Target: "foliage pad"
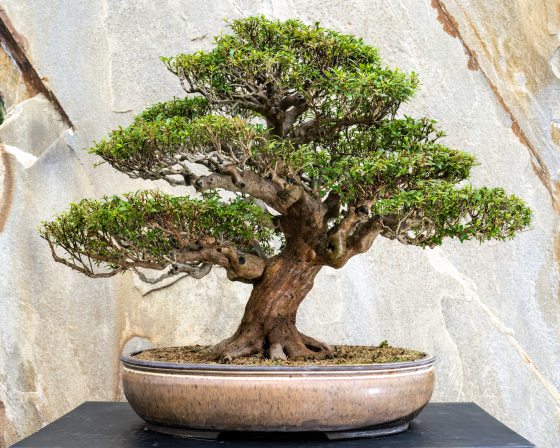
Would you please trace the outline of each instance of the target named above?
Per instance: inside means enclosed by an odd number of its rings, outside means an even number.
[[[271,250],[269,243],[272,233],[269,218],[262,209],[239,198],[225,204],[215,193],[206,194],[202,199],[172,196],[156,191],[142,191],[120,197],[114,196],[96,200],[87,199],[71,204],[69,210],[59,215],[56,220],[43,223],[40,232],[42,237],[65,250],[73,260],[79,262],[84,269],[93,271],[93,265],[89,264],[90,259],[96,266],[103,262],[113,269],[121,270],[135,266],[161,269],[174,261],[170,257],[171,251],[191,248],[205,238],[215,239],[217,245],[234,243],[239,251],[252,252],[257,242],[268,254]]]

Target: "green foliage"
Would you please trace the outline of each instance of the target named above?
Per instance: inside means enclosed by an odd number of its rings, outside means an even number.
[[[459,182],[467,178],[475,161],[474,155],[451,149],[439,143],[438,140],[443,134],[435,128],[435,122],[427,119],[415,119],[406,117],[402,119],[385,120],[378,127],[354,128],[329,141],[317,141],[307,145],[294,146],[288,143],[268,145],[266,156],[270,162],[280,159],[284,162],[289,176],[303,176],[312,180],[315,189],[321,197],[331,191],[338,192],[343,203],[351,204],[366,198],[373,199],[386,198],[405,190],[416,189],[427,180],[438,180],[446,182]],[[262,158],[265,154],[255,155]]]
[[[199,96],[197,97],[188,97],[180,99],[176,98],[170,101],[158,103],[150,107],[136,117],[134,122],[151,122],[156,121],[161,123],[168,119],[179,117],[189,120],[206,115],[212,111],[208,102],[204,97]]]
[[[174,101],[170,103],[162,103],[138,116],[132,124],[125,128],[120,127],[116,129],[90,149],[90,152],[100,156],[121,171],[136,174],[149,173],[144,178],[149,178],[150,173],[157,176],[160,171],[190,157],[223,150],[230,150],[240,158],[244,158],[248,148],[265,135],[263,126],[247,124],[242,118],[217,115],[198,115],[198,109],[194,111],[185,107],[188,102],[179,103]],[[166,115],[179,108],[183,111],[183,115]],[[190,118],[187,112],[193,112]]]
[[[191,54],[183,54],[170,58],[163,58],[170,70],[176,74],[191,73],[197,80],[206,82],[217,93],[225,95],[233,90],[230,80],[234,70],[241,70],[248,81],[268,78],[272,71],[279,77],[278,81],[290,89],[308,90],[311,84],[319,80],[324,81],[324,75],[331,69],[348,66],[367,65],[378,66],[380,62],[376,49],[366,45],[359,39],[316,26],[307,26],[300,21],[292,19],[284,22],[267,20],[263,17],[252,17],[245,20],[235,20],[230,24],[233,34],[222,35],[215,38],[215,47],[213,51],[201,51]]]
[[[431,119],[394,116],[400,104],[410,99],[419,83],[415,75],[384,67],[375,48],[354,37],[296,20],[274,21],[259,16],[230,22],[231,33],[217,36],[214,49],[162,59],[170,70],[180,78],[187,91],[198,95],[156,104],[137,116],[128,127],[114,130],[89,150],[132,177],[181,182],[168,176],[183,176],[183,183],[190,185],[195,177],[188,164],[196,163],[219,175],[232,177],[233,190],[245,195],[244,183],[235,178],[250,170],[262,176],[260,186],[270,187],[263,200],[278,197],[291,197],[287,190],[299,187],[318,202],[333,192],[337,202],[336,216],[328,215],[325,237],[344,219],[346,210],[360,207],[367,218],[384,223],[383,235],[410,244],[429,246],[440,245],[445,237],[482,240],[510,238],[530,224],[531,212],[521,200],[498,189],[456,186],[467,179],[476,159],[470,154],[452,149],[439,142],[443,134]],[[270,253],[270,217],[261,209],[239,198],[224,205],[213,192],[201,200],[170,196],[156,192],[141,192],[125,196],[81,201],[53,221],[43,223],[40,235],[69,253],[68,263],[102,263],[121,269],[140,265],[168,263],[171,251],[187,247],[195,241],[212,236],[219,244],[232,243],[241,251],[253,251],[255,240]]]
[[[91,153],[98,155],[111,162],[121,161],[125,164],[132,161],[139,162],[144,160],[147,165],[161,158],[166,159],[168,155],[173,155],[175,151],[191,139],[193,140],[193,145],[201,141],[208,141],[210,137],[205,130],[214,123],[224,128],[227,118],[210,115],[206,115],[207,103],[199,98],[188,98],[183,100],[175,100],[165,103],[160,103],[148,109],[135,118],[134,122],[126,128],[120,127],[112,131],[107,138],[104,138],[90,149]]]
[[[490,188],[484,187],[479,189],[469,186],[458,188],[453,184],[437,182],[427,182],[415,190],[403,191],[390,198],[378,200],[373,204],[372,213],[383,216],[395,216],[399,219],[410,217],[409,238],[415,238],[429,227],[434,231],[427,233],[427,238],[419,237],[417,243],[421,246],[433,246],[441,244],[444,237],[452,237],[463,241],[471,239],[482,241],[492,239],[504,240],[514,237],[516,232],[530,225],[532,212],[521,199],[513,195],[507,195],[502,188]]]
[[[366,44],[360,39],[314,25],[306,25],[295,19],[282,22],[259,17],[252,17],[233,21],[230,26],[233,33],[219,36],[215,39],[215,48],[211,51],[201,51],[163,59],[170,71],[185,79],[201,92],[209,92],[217,98],[230,99],[241,93],[250,93],[252,88],[260,85],[269,96],[279,92],[299,92],[317,111],[326,116],[343,116],[350,113],[357,116],[370,116],[375,113],[393,111],[413,94],[418,83],[415,75],[405,75],[397,69],[389,69],[382,66],[376,49]]]
[[[156,191],[142,191],[120,197],[114,196],[96,200],[85,199],[77,203],[72,203],[67,211],[62,213],[53,221],[43,222],[39,232],[42,237],[63,248],[76,260],[87,256],[98,264],[102,262],[114,267],[126,267],[136,261],[168,264],[167,258],[173,249],[184,249],[207,237],[215,238],[217,244],[232,243],[241,251],[252,252],[256,241],[268,252],[272,251],[269,242],[272,237],[268,215],[259,207],[240,198],[224,204],[215,193],[206,193],[202,199],[172,196]]]

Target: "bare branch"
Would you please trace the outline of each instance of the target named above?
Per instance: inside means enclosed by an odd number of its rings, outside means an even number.
[[[77,271],[82,273],[91,278],[105,278],[113,276],[120,272],[125,271],[122,268],[114,269],[108,272],[96,273],[89,267],[84,264],[81,266],[75,263],[71,262],[64,258],[59,256],[55,251],[54,247],[51,241],[47,240],[54,260],[67,266]]]
[[[327,241],[326,253],[329,259],[334,260],[343,257],[346,252],[346,241],[353,226],[359,218],[356,213],[355,207],[349,206],[344,217],[338,225],[334,226],[328,234]]]
[[[326,198],[324,202],[326,209],[324,216],[325,225],[331,219],[338,217],[340,212],[341,202],[340,195],[334,191],[330,191]]]
[[[214,173],[204,176],[198,177],[194,184],[197,191],[203,191],[211,189],[223,189],[234,192],[244,193],[261,200],[280,213],[284,214],[294,203],[298,201],[303,192],[302,188],[285,182],[286,186],[283,188],[275,182],[267,179],[251,171],[240,171],[233,167],[229,170],[229,174]]]
[[[418,210],[411,210],[406,215],[398,217],[394,216],[389,216],[380,218],[382,229],[381,234],[388,239],[395,239],[403,244],[412,245],[420,245],[431,238],[436,231],[436,227],[433,221],[427,218],[422,216],[422,211]]]
[[[209,239],[200,242],[199,247],[195,249],[177,250],[171,255],[175,262],[188,264],[199,263],[212,263],[224,267],[230,280],[237,281],[251,282],[261,277],[265,267],[265,259],[256,255],[239,252],[230,244],[216,245],[214,240]]]
[[[342,130],[349,127],[359,125],[363,125],[371,127],[379,125],[388,112],[387,110],[383,110],[378,113],[366,116],[359,116],[355,117],[349,116],[345,116],[341,118],[334,118],[317,115],[313,118],[306,121],[293,128],[291,132],[288,136],[294,143],[301,144],[308,143],[319,138],[324,138],[330,136],[334,136]]]
[[[196,279],[200,279],[208,274],[211,270],[212,265],[209,263],[205,263],[195,266],[188,264],[172,263],[167,272],[155,278],[149,278],[135,267],[132,269],[144,283],[155,284],[167,278],[175,276],[182,273],[186,273],[187,275]]]

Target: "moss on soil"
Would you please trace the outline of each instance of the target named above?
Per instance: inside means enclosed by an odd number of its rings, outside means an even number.
[[[413,361],[426,357],[425,353],[398,347],[392,347],[384,342],[378,346],[360,346],[340,345],[334,346],[334,354],[333,358],[321,360],[290,360],[284,361],[267,359],[260,356],[255,356],[235,359],[230,363],[236,365],[281,366],[326,365],[351,365]],[[204,357],[204,349],[209,346],[191,346],[160,348],[148,350],[138,353],[134,357],[138,359],[163,362],[197,364],[217,364],[217,362],[207,361]]]

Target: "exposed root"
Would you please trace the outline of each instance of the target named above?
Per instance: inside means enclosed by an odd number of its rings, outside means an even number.
[[[234,359],[242,357],[247,357],[255,355],[262,355],[264,351],[264,341],[260,338],[253,337],[249,338],[247,332],[239,336],[237,334],[218,343],[210,347],[206,351],[208,360],[230,363]]]
[[[327,354],[326,358],[332,357],[334,353],[334,348],[324,343],[302,333],[298,332],[304,343],[309,349],[315,352],[326,352]]]
[[[268,352],[271,359],[283,359],[282,351],[288,359],[324,359],[331,356],[333,352],[332,348],[323,343],[303,334],[297,330],[295,323],[288,320],[276,319],[273,326],[267,335],[268,346],[275,349]]]
[[[209,360],[228,363],[237,358],[253,356],[255,355],[276,360],[298,359],[303,360],[315,360],[329,358],[333,356],[333,348],[321,342],[298,331],[293,323],[280,319],[270,330],[265,331],[262,326],[252,326],[239,330],[232,336],[207,349],[206,353]]]
[[[281,344],[277,343],[275,343],[271,345],[269,349],[269,353],[270,359],[277,360],[287,360],[287,356]]]

